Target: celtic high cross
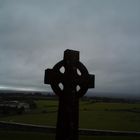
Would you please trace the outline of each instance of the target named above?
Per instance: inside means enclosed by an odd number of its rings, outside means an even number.
[[[45,76],[44,80],[45,84],[50,84],[52,88],[56,95],[58,95],[59,99],[58,117],[57,120],[56,136],[56,140],[78,140],[78,135],[79,115],[79,98],[81,97],[87,92],[88,88],[94,88],[94,82],[95,76],[93,75],[89,75],[88,71],[84,65],[79,61],[79,51],[70,50],[66,50],[64,53],[64,59],[56,64],[52,69],[49,69],[45,70]]]

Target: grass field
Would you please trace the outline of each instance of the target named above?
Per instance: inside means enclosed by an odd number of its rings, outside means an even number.
[[[116,130],[123,130],[140,131],[140,104],[136,104],[118,103],[93,103],[90,101],[80,101],[80,118],[79,122],[80,128],[103,129]],[[37,101],[37,104],[38,108],[30,113],[22,115],[18,115],[5,117],[1,117],[0,120],[14,122],[19,122],[35,124],[50,125],[51,125],[55,126],[57,117],[57,112],[58,102],[54,100],[39,100],[41,101]],[[13,140],[16,140],[16,138],[22,140],[22,138],[17,138],[23,136],[24,134],[24,137],[28,136],[35,140],[40,138],[49,140],[54,139],[54,135],[40,134],[29,133],[13,132],[8,132],[9,135],[5,135],[6,131],[5,133],[4,131],[0,133],[0,137],[3,137],[3,139],[8,140],[8,136],[12,139],[13,136]],[[122,140],[140,139],[140,137],[133,138],[131,137],[86,137],[82,136],[81,135],[80,140],[84,140],[84,139],[89,140],[93,139],[96,140],[102,140],[104,139],[113,140],[124,139]],[[18,137],[14,138],[15,134]]]

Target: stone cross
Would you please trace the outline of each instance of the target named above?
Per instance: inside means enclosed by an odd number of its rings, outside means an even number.
[[[56,136],[56,140],[78,140],[79,135],[78,135],[79,115],[79,98],[81,97],[87,92],[88,88],[94,88],[94,82],[95,76],[93,75],[89,75],[88,71],[84,65],[79,61],[79,51],[70,50],[66,50],[64,53],[64,59],[56,64],[53,68],[54,69],[47,69],[45,70],[45,74],[44,83],[46,84],[50,84],[52,88],[56,95],[58,95],[59,99],[58,117],[57,120]]]

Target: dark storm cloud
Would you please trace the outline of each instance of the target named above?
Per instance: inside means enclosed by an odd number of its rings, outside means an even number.
[[[50,68],[63,57],[63,52],[66,48],[79,50],[81,54],[81,61],[86,65],[90,72],[95,73],[96,77],[96,87],[95,91],[104,92],[116,92],[133,93],[138,94],[140,90],[140,67],[139,63],[140,57],[139,53],[140,51],[140,15],[139,17],[140,10],[139,8],[140,4],[139,0],[97,0],[91,0],[87,1],[83,0],[67,0],[69,1],[62,0],[58,1],[52,0],[48,1],[42,0],[7,0],[3,1],[1,0],[0,3],[0,82],[1,86],[27,87],[33,88],[44,89],[49,88],[49,86],[43,86],[44,69],[50,67]]]

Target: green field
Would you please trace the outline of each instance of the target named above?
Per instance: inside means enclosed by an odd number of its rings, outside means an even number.
[[[82,128],[100,129],[117,130],[123,130],[128,131],[126,130],[136,131],[140,131],[140,104],[116,103],[94,103],[91,101],[80,101],[80,110],[79,127]],[[0,120],[3,121],[18,122],[35,124],[48,125],[55,126],[57,118],[57,112],[58,102],[54,100],[39,100],[41,101],[36,101],[37,105],[38,106],[36,110],[32,111],[29,113],[23,115],[19,115],[4,117],[0,117]],[[24,135],[24,137],[28,136],[35,140],[40,138],[45,139],[54,139],[54,135],[42,134],[38,133],[40,134],[29,133],[29,131],[25,136],[25,131],[24,133],[18,132],[8,132],[9,135],[5,135],[6,131],[5,133],[4,131],[0,133],[0,137],[4,137],[2,138],[8,140],[8,136],[12,139],[13,136],[13,140],[16,140],[16,138],[22,140],[21,136]],[[134,139],[140,139],[140,137],[130,138],[132,137],[86,137],[82,136],[81,135],[80,140],[85,140],[83,139],[90,140],[92,139],[97,140],[107,139],[110,140],[115,140],[121,139],[125,140]],[[15,134],[18,137],[14,138]]]

